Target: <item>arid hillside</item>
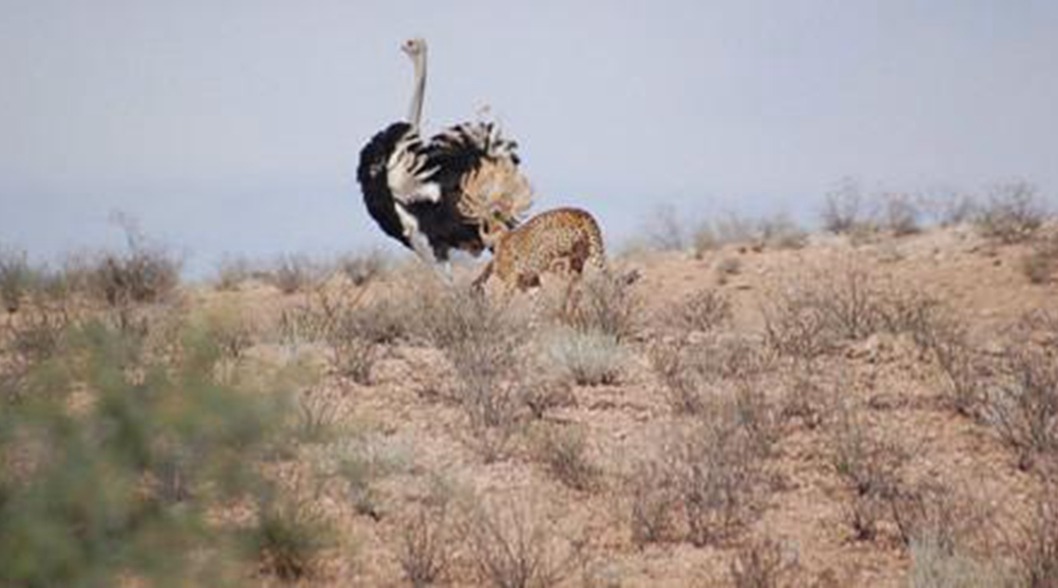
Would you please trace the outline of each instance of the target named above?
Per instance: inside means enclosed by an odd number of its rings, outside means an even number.
[[[699,241],[685,250],[644,250],[612,256],[610,275],[589,275],[568,293],[561,277],[546,278],[542,289],[504,301],[494,287],[479,297],[468,286],[480,265],[459,265],[451,288],[416,263],[352,257],[322,273],[293,258],[267,273],[229,269],[215,285],[152,283],[166,269],[153,252],[134,252],[36,279],[7,287],[4,343],[0,440],[0,586],[115,579],[136,587],[166,578],[309,586],[489,585],[494,586],[1058,586],[1058,232],[1053,225],[1009,226],[978,221],[918,232],[856,228],[807,236],[760,231]]]

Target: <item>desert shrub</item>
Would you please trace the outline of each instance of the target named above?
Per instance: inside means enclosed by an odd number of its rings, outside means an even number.
[[[696,259],[702,259],[707,251],[714,250],[726,245],[739,245],[749,247],[758,251],[768,248],[781,249],[795,249],[803,247],[807,241],[808,234],[788,217],[780,214],[752,221],[732,214],[713,222],[702,223],[693,235],[693,247]]]
[[[758,455],[745,429],[730,416],[730,410],[715,412],[696,426],[693,431],[679,439],[673,448],[674,478],[687,531],[687,539],[696,546],[704,546],[728,535],[747,522],[754,509],[755,487],[759,474]]]
[[[1031,521],[1028,526],[1026,535],[1027,545],[1021,552],[1021,566],[1025,573],[1025,584],[1031,587],[1049,588],[1058,585],[1058,497],[1058,486],[1053,479],[1046,481],[1042,493],[1037,496]]]
[[[1011,588],[1024,585],[1010,568],[998,562],[977,559],[971,555],[960,550],[953,550],[929,537],[915,538],[910,545],[911,568],[909,574],[909,585],[914,588]]]
[[[619,380],[627,355],[614,336],[597,332],[583,332],[570,329],[557,329],[545,334],[542,343],[543,361],[548,369],[555,370],[559,377],[572,381],[579,385],[593,386],[603,384],[614,384]]]
[[[674,517],[680,498],[673,469],[659,460],[637,462],[625,481],[626,491],[630,499],[629,519],[633,542],[640,546],[665,540],[673,536],[675,532],[675,522]]]
[[[532,383],[525,377],[522,358],[526,333],[525,317],[489,302],[486,297],[462,295],[450,289],[438,289],[419,294],[414,301],[420,310],[420,322],[416,328],[424,338],[442,350],[455,371],[454,396],[468,420],[470,439],[488,463],[504,455],[508,441],[520,429],[526,394]]]
[[[366,254],[343,256],[337,260],[337,268],[356,286],[362,286],[380,277],[387,269],[387,260],[379,251],[372,251]]]
[[[104,253],[92,269],[90,278],[92,290],[111,308],[125,308],[133,304],[158,302],[163,301],[175,290],[179,283],[180,262],[164,250],[148,248],[135,241],[130,241],[130,250],[125,253]]]
[[[895,236],[905,236],[920,232],[920,223],[921,212],[911,196],[903,193],[887,193],[880,196],[881,217],[879,221],[880,227],[891,232]]]
[[[761,246],[776,249],[801,249],[807,242],[809,234],[786,215],[776,215],[758,221],[757,228],[758,235],[757,240]]]
[[[546,587],[559,584],[569,574],[579,558],[578,545],[563,540],[542,524],[546,519],[533,512],[531,506],[507,502],[502,504],[484,504],[470,514],[467,534],[470,557],[478,573],[478,579],[484,585],[506,588]]]
[[[1033,284],[1043,284],[1052,281],[1058,271],[1058,231],[1048,236],[1035,241],[1030,252],[1022,259],[1022,270]]]
[[[702,289],[688,296],[671,306],[662,313],[661,322],[670,328],[682,333],[698,332],[708,332],[722,327],[730,322],[732,314],[730,301],[722,294],[713,289]]]
[[[636,330],[641,301],[632,289],[632,281],[627,276],[619,275],[609,272],[588,272],[571,293],[571,303],[563,316],[564,322],[582,331],[603,333],[622,341],[631,336]]]
[[[662,251],[683,251],[686,247],[686,240],[684,234],[684,229],[679,220],[675,206],[669,205],[661,205],[656,207],[646,226],[647,240],[653,248]]]
[[[452,555],[453,527],[448,499],[428,501],[417,506],[413,514],[409,516],[402,522],[400,540],[397,550],[397,558],[405,578],[412,586],[417,588],[432,585],[438,582],[449,566]]]
[[[652,367],[663,383],[671,405],[677,414],[700,414],[707,408],[709,399],[725,387],[725,380],[744,381],[751,379],[765,370],[767,361],[757,343],[746,338],[738,336],[713,335],[693,342],[685,338],[659,341],[648,347],[647,354]]]
[[[278,429],[279,405],[272,394],[245,391],[219,382],[211,376],[217,354],[200,333],[189,333],[182,353],[171,364],[135,363],[137,341],[95,323],[72,331],[64,351],[36,368],[30,378],[41,392],[0,410],[0,456],[24,456],[0,470],[0,584],[23,586],[64,585],[118,585],[132,576],[150,583],[223,583],[227,567],[236,564],[237,532],[208,518],[205,514],[233,500],[250,498],[266,486],[253,467]],[[78,395],[89,395],[93,401],[69,410]]]
[[[0,303],[8,313],[15,313],[20,309],[24,298],[31,292],[34,286],[35,278],[34,272],[28,262],[24,251],[11,251],[0,249]]]
[[[1006,349],[1000,363],[999,372],[990,386],[985,409],[986,419],[1004,440],[1018,452],[1019,466],[1023,469],[1031,469],[1038,458],[1053,459],[1058,456],[1058,364],[1046,349],[1039,349],[1021,342]]]
[[[827,231],[837,234],[850,233],[857,229],[866,222],[864,218],[864,199],[857,181],[850,178],[843,178],[836,188],[826,194],[823,209],[821,213],[823,228]]]
[[[283,255],[275,259],[272,265],[271,271],[266,274],[267,280],[284,294],[292,294],[309,290],[318,284],[323,279],[323,272],[320,266],[307,256],[303,255]]]
[[[1005,244],[1021,242],[1029,239],[1042,224],[1046,213],[1035,186],[1023,181],[1016,181],[998,185],[992,188],[987,201],[977,212],[973,222],[980,233],[987,238],[994,239]]]
[[[796,557],[784,553],[782,545],[773,539],[753,540],[748,544],[740,547],[730,569],[730,574],[735,588],[777,588],[797,585],[795,575],[798,567]]]
[[[539,429],[534,441],[533,448],[534,456],[545,465],[549,472],[562,483],[576,490],[586,491],[594,487],[600,474],[598,468],[589,461],[586,452],[586,434],[578,428],[566,426],[544,426]]]
[[[336,543],[335,529],[321,507],[317,496],[303,495],[303,488],[296,488],[288,492],[272,495],[259,499],[256,524],[247,531],[245,540],[250,550],[259,559],[261,571],[276,576],[285,581],[293,581],[314,575],[318,569],[322,552]]]
[[[218,264],[214,281],[215,289],[223,291],[231,291],[236,289],[243,283],[250,279],[254,274],[253,266],[249,260],[239,257],[234,258],[225,258]]]
[[[297,396],[297,407],[295,433],[295,437],[303,443],[320,443],[328,441],[336,435],[341,424],[349,414],[349,408],[340,396],[325,390],[306,389]]]
[[[918,345],[932,354],[946,381],[947,394],[953,407],[960,413],[966,415],[975,415],[985,397],[986,389],[986,379],[982,373],[985,364],[979,353],[971,343],[964,324],[949,315],[941,315],[928,322],[923,323],[923,327],[913,333]]]

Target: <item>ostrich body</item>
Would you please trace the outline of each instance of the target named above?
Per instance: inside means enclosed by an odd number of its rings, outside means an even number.
[[[424,142],[419,132],[426,78],[426,43],[421,39],[412,39],[403,44],[402,49],[414,61],[415,83],[407,120],[393,123],[373,137],[361,151],[357,176],[368,212],[384,232],[415,252],[423,261],[435,267],[442,262],[447,276],[449,255],[452,249],[460,249],[477,256],[485,247],[480,234],[480,221],[462,214],[458,205],[464,195],[463,182],[484,163],[507,163],[506,168],[517,174],[516,143],[503,138],[497,125],[490,122],[462,123],[446,129]],[[517,222],[512,218],[503,221],[512,226]]]

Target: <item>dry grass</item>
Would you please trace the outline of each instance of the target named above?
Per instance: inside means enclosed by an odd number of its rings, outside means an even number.
[[[583,386],[610,385],[618,383],[628,355],[614,336],[596,332],[583,332],[567,328],[552,330],[544,335],[541,342],[542,350],[542,368],[556,372],[556,377]]]
[[[493,501],[478,508],[469,515],[467,534],[471,557],[480,584],[502,588],[541,588],[557,585],[570,575],[579,560],[579,545],[575,542],[561,540],[553,530],[544,525],[544,520],[531,504]]]
[[[601,471],[587,457],[587,438],[585,432],[578,427],[550,425],[544,425],[538,429],[534,438],[533,451],[535,458],[541,462],[555,478],[570,488],[581,491],[588,491],[594,489],[598,483]]]
[[[977,212],[973,220],[979,232],[984,236],[1004,244],[1018,243],[1028,240],[1042,225],[1047,213],[1041,201],[1035,186],[1023,181],[1017,181],[997,185],[992,188],[986,202]]]
[[[730,571],[732,582],[735,588],[777,588],[798,585],[796,575],[798,568],[796,556],[785,552],[781,544],[771,538],[753,541],[739,549]]]

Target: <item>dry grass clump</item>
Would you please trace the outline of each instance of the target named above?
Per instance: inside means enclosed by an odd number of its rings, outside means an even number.
[[[1002,439],[1017,451],[1019,467],[1028,470],[1041,458],[1049,461],[1058,459],[1058,358],[1058,348],[1037,347],[1031,344],[1022,343],[1011,346],[1005,351],[998,367],[999,372],[990,384],[985,413],[985,418],[996,430]]]
[[[776,588],[798,586],[796,574],[799,567],[795,554],[786,553],[780,543],[770,538],[755,540],[739,548],[735,558],[730,567],[730,575],[735,588]]]
[[[762,460],[768,453],[775,436],[769,409],[756,398],[717,400],[710,411],[694,421],[678,428],[654,451],[653,460],[636,463],[626,482],[630,499],[630,521],[633,539],[638,544],[682,537],[696,546],[712,544],[735,533],[751,520],[757,511],[759,494],[763,481]]]
[[[323,277],[324,272],[321,266],[305,255],[283,255],[275,259],[270,270],[264,274],[267,281],[277,288],[284,294],[292,294],[308,290],[318,285]]]
[[[704,289],[695,292],[670,306],[661,313],[661,322],[667,327],[679,333],[708,332],[721,328],[730,323],[732,317],[731,304],[727,297],[714,289]]]
[[[1038,239],[1033,243],[1031,251],[1022,259],[1022,270],[1033,284],[1044,284],[1054,280],[1058,271],[1058,230],[1048,236]]]
[[[542,350],[541,360],[544,369],[554,371],[558,377],[583,386],[610,385],[618,382],[627,359],[628,355],[614,336],[598,332],[584,332],[566,328],[559,328],[544,334],[541,342]]]
[[[737,245],[759,251],[766,249],[799,249],[807,243],[808,234],[787,216],[780,214],[756,220],[749,220],[730,213],[724,218],[712,222],[702,223],[695,232],[693,238],[693,247],[696,259],[702,259],[708,251],[715,250],[727,245]]]
[[[542,588],[560,584],[572,571],[580,558],[579,542],[564,540],[543,524],[545,520],[530,504],[492,501],[483,505],[468,515],[467,534],[470,556],[481,584],[501,588]]]
[[[216,273],[213,282],[216,289],[222,291],[234,291],[242,284],[254,277],[256,272],[253,265],[248,259],[241,257],[228,257],[218,263]]]
[[[115,309],[126,308],[135,304],[162,302],[174,292],[179,283],[180,262],[164,250],[146,248],[131,240],[129,252],[123,254],[115,253],[106,253],[91,269],[90,278],[92,291],[110,307]]]
[[[261,572],[276,576],[284,581],[290,582],[313,577],[319,570],[323,553],[336,544],[336,533],[333,522],[329,519],[321,507],[319,496],[308,493],[302,488],[294,488],[283,492],[269,495],[259,500],[256,524],[247,532],[247,545],[258,558]]]
[[[1042,225],[1047,213],[1039,197],[1036,187],[1024,181],[1016,181],[995,186],[991,191],[986,202],[977,212],[973,220],[978,231],[987,238],[996,240],[1004,244],[1018,243],[1028,240]]]
[[[1049,479],[1044,482],[1042,490],[1035,502],[1035,511],[1027,528],[1026,539],[1027,545],[1021,552],[1021,566],[1025,573],[1024,583],[1028,586],[1049,588],[1058,585],[1058,480]]]
[[[734,384],[746,383],[769,368],[769,361],[758,342],[741,336],[715,334],[705,338],[693,341],[686,338],[663,340],[648,347],[647,353],[652,367],[663,383],[671,405],[676,414],[694,415],[703,413],[709,406],[710,397]]]
[[[534,437],[533,454],[539,461],[543,463],[554,477],[567,486],[575,490],[586,491],[593,489],[597,483],[601,472],[587,457],[587,438],[585,432],[580,428],[569,426],[543,425]]]
[[[400,540],[397,549],[397,557],[406,581],[416,588],[432,585],[442,580],[451,563],[454,549],[454,544],[458,539],[453,518],[451,498],[448,494],[435,491],[415,506],[411,514],[404,518],[401,524]]]
[[[0,249],[0,301],[7,313],[15,313],[20,309],[24,298],[33,290],[35,279],[34,272],[28,263],[25,251],[9,251],[5,249]]]
[[[301,392],[297,398],[295,436],[301,443],[321,443],[331,440],[335,435],[340,425],[348,415],[349,408],[338,395],[324,390],[318,390],[308,389]]]
[[[777,294],[771,304],[764,309],[766,335],[770,347],[779,354],[809,361],[837,350],[842,342],[862,340],[875,333],[884,332],[896,334],[907,333],[919,341],[932,327],[940,309],[937,301],[916,291],[882,287],[866,271],[850,266],[843,270],[796,284]]]
[[[578,283],[570,295],[570,303],[561,316],[563,322],[581,331],[603,333],[622,341],[633,335],[637,328],[642,302],[632,289],[632,282],[627,275],[618,275],[612,272],[588,272]]]
[[[1026,585],[1011,568],[997,561],[982,560],[960,550],[955,550],[938,542],[929,536],[913,540],[910,546],[911,569],[909,575],[909,585],[913,588],[1013,588]],[[1026,584],[1032,586],[1038,584]]]
[[[356,286],[363,286],[383,276],[388,269],[388,262],[385,256],[379,251],[372,251],[366,254],[348,255],[340,257],[336,263],[338,269],[344,275]]]
[[[865,216],[865,200],[857,181],[851,178],[843,178],[836,187],[825,195],[824,205],[821,215],[824,230],[837,234],[853,233],[868,223]]]

